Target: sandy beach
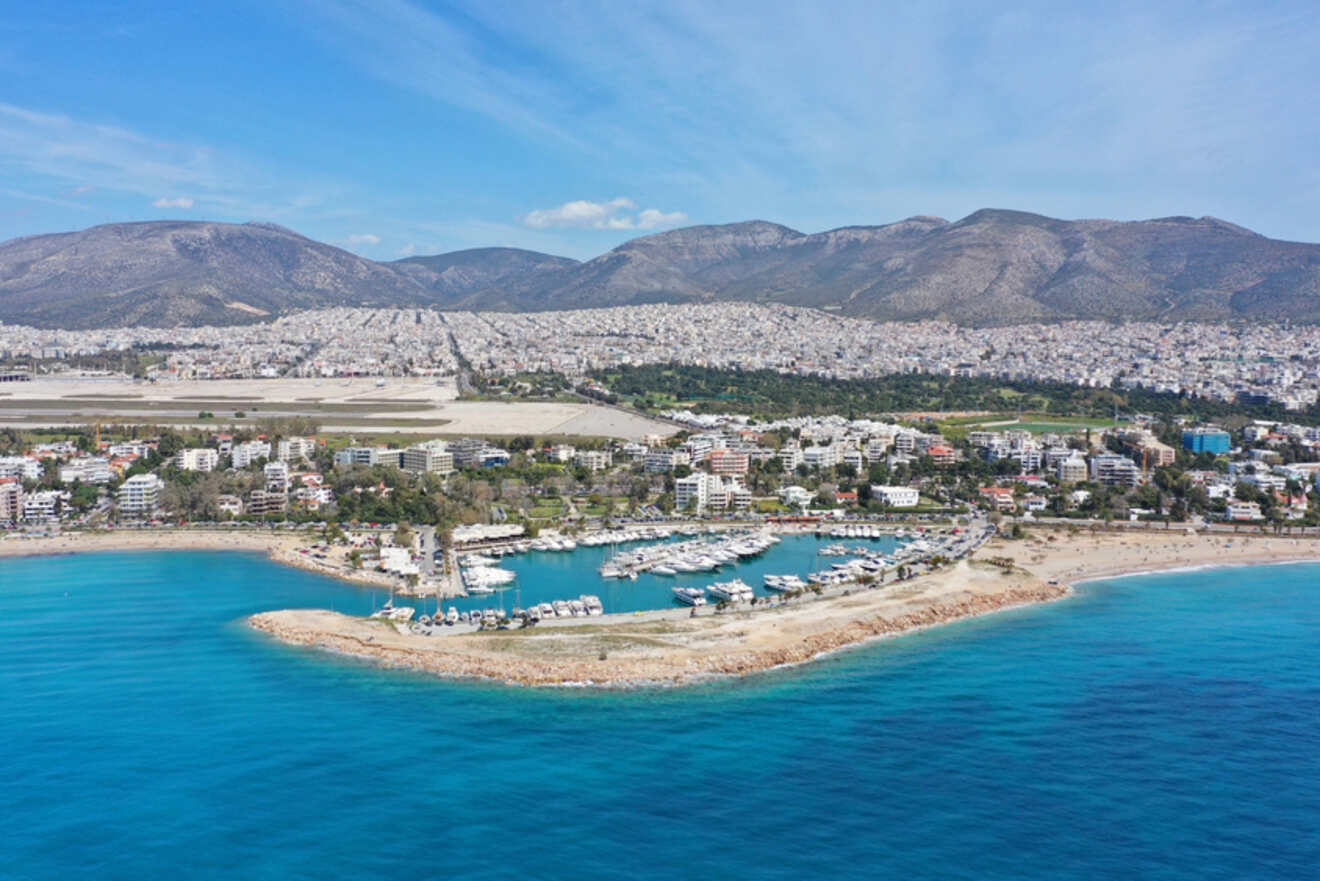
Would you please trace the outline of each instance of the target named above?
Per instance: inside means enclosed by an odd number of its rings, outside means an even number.
[[[1081,580],[1163,569],[1320,559],[1320,540],[1253,536],[1201,536],[1175,532],[1137,535],[1039,530],[1030,540],[990,542],[970,559],[911,581],[855,590],[847,596],[797,600],[776,607],[690,617],[678,611],[547,622],[530,629],[429,637],[414,635],[385,621],[349,617],[322,610],[288,610],[255,615],[250,624],[285,642],[368,659],[384,665],[449,677],[474,677],[523,686],[588,685],[611,687],[688,684],[714,676],[743,676],[782,666],[803,663],[840,649],[962,619],[1065,598]],[[1012,569],[1004,571],[1005,558],[1013,558]]]
[[[353,570],[334,561],[319,561],[301,552],[310,543],[310,536],[300,532],[285,533],[266,531],[167,529],[98,531],[90,532],[71,531],[52,536],[27,537],[13,534],[0,539],[0,559],[11,557],[124,551],[207,550],[238,551],[261,553],[276,562],[361,585],[397,589],[400,581],[392,576],[368,570]]]

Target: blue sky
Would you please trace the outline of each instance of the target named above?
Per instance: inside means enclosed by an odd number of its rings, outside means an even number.
[[[1298,3],[920,3],[624,2],[459,2],[308,0],[193,4],[53,1],[6,11],[0,19],[0,239],[117,221],[168,218],[273,221],[377,259],[503,244],[588,258],[636,235],[680,225],[767,218],[807,232],[931,213],[955,219],[981,207],[1019,208],[1064,217],[1219,216],[1275,237],[1320,242],[1320,52],[1320,23],[1313,5]]]

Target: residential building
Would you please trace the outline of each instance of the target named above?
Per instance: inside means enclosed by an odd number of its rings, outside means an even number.
[[[1057,476],[1060,483],[1073,483],[1086,481],[1089,476],[1088,463],[1075,450],[1071,455],[1058,461],[1057,466]]]
[[[267,492],[274,493],[287,493],[290,487],[290,471],[287,463],[283,461],[268,462],[264,467],[264,474]]]
[[[908,508],[917,506],[919,502],[919,493],[917,489],[905,486],[879,485],[870,485],[871,499],[891,508]]]
[[[1091,458],[1091,479],[1104,485],[1134,487],[1142,482],[1141,469],[1130,458],[1117,454],[1099,454]]]
[[[585,450],[575,452],[572,457],[575,464],[579,466],[584,467],[593,472],[604,470],[612,466],[612,454],[606,450]]]
[[[1003,512],[1010,512],[1015,511],[1017,506],[1015,497],[1012,489],[1007,487],[986,487],[980,489],[979,493],[985,502],[996,510]]]
[[[838,457],[836,447],[832,446],[815,446],[807,447],[803,452],[803,461],[810,467],[828,468],[838,464]]]
[[[689,454],[684,450],[664,448],[651,449],[645,456],[644,471],[648,473],[664,473],[671,472],[680,465],[690,465],[691,461]]]
[[[681,512],[699,513],[705,510],[708,504],[708,492],[707,475],[702,472],[695,472],[685,477],[675,480],[675,509]]]
[[[315,454],[317,445],[315,438],[311,437],[290,437],[280,439],[277,444],[276,455],[279,460],[285,462],[296,462],[312,458]]]
[[[810,491],[803,487],[795,485],[789,485],[781,488],[779,492],[780,499],[783,504],[790,507],[805,507],[811,503],[813,495]]]
[[[27,456],[7,456],[0,458],[0,478],[13,477],[23,480],[38,480],[44,472],[44,467],[38,458]]]
[[[22,484],[17,477],[0,477],[0,523],[8,525],[16,524],[23,517],[24,501],[24,496]]]
[[[1249,521],[1263,519],[1263,514],[1257,502],[1235,501],[1228,503],[1226,510],[1226,519],[1236,521]]]
[[[712,473],[720,475],[743,475],[747,473],[749,468],[749,455],[745,452],[735,451],[727,448],[714,450],[708,456],[709,465]]]
[[[261,440],[253,440],[246,442],[234,444],[231,448],[231,461],[234,468],[245,468],[262,459],[270,459],[271,446],[268,442]]]
[[[948,466],[956,463],[957,459],[957,454],[953,447],[945,444],[934,444],[928,448],[927,453],[931,458],[934,464],[938,466]]]
[[[58,517],[62,504],[68,501],[71,493],[54,490],[45,490],[26,494],[23,500],[22,520],[29,523],[39,523],[55,521]]]
[[[125,480],[118,489],[117,499],[120,515],[142,517],[151,515],[158,509],[160,492],[164,484],[156,474],[137,474]]]
[[[67,484],[77,481],[88,484],[104,485],[111,480],[111,472],[109,460],[101,457],[84,456],[72,460],[60,466],[58,472],[60,481]]]
[[[288,501],[287,494],[280,492],[271,492],[264,490],[254,490],[250,493],[246,511],[253,515],[260,516],[275,513],[282,513],[287,509]]]
[[[795,471],[799,465],[804,463],[803,453],[800,447],[793,445],[786,445],[779,450],[777,455],[782,469],[785,473],[791,473]]]
[[[232,516],[240,516],[243,512],[243,505],[241,499],[235,495],[224,494],[217,497],[216,502],[218,511],[223,514],[228,514]]]
[[[208,472],[212,471],[217,467],[219,460],[219,451],[209,448],[186,448],[179,451],[175,457],[175,466],[181,470],[188,471]]]
[[[402,450],[385,447],[359,447],[355,446],[345,448],[336,452],[334,456],[334,464],[351,466],[358,465],[364,466],[387,465],[401,468],[403,454]]]

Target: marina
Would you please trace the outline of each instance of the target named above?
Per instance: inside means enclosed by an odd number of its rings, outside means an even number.
[[[412,631],[423,634],[457,632],[515,622],[633,613],[684,606],[698,607],[746,604],[866,578],[877,580],[895,576],[899,566],[946,549],[954,551],[967,534],[896,535],[862,523],[842,530],[777,534],[768,530],[653,527],[592,533],[571,538],[550,536],[457,555],[468,596],[440,600],[430,609],[423,600],[416,620],[394,614],[393,621],[412,620]],[[849,539],[846,547],[835,540],[841,536]]]

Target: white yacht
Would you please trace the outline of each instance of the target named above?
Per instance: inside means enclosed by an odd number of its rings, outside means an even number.
[[[585,607],[586,611],[589,616],[598,616],[604,614],[603,605],[599,597],[595,595],[581,595],[579,599]]]
[[[707,604],[703,591],[697,588],[681,587],[676,587],[672,589],[676,600],[691,606],[703,606]]]

